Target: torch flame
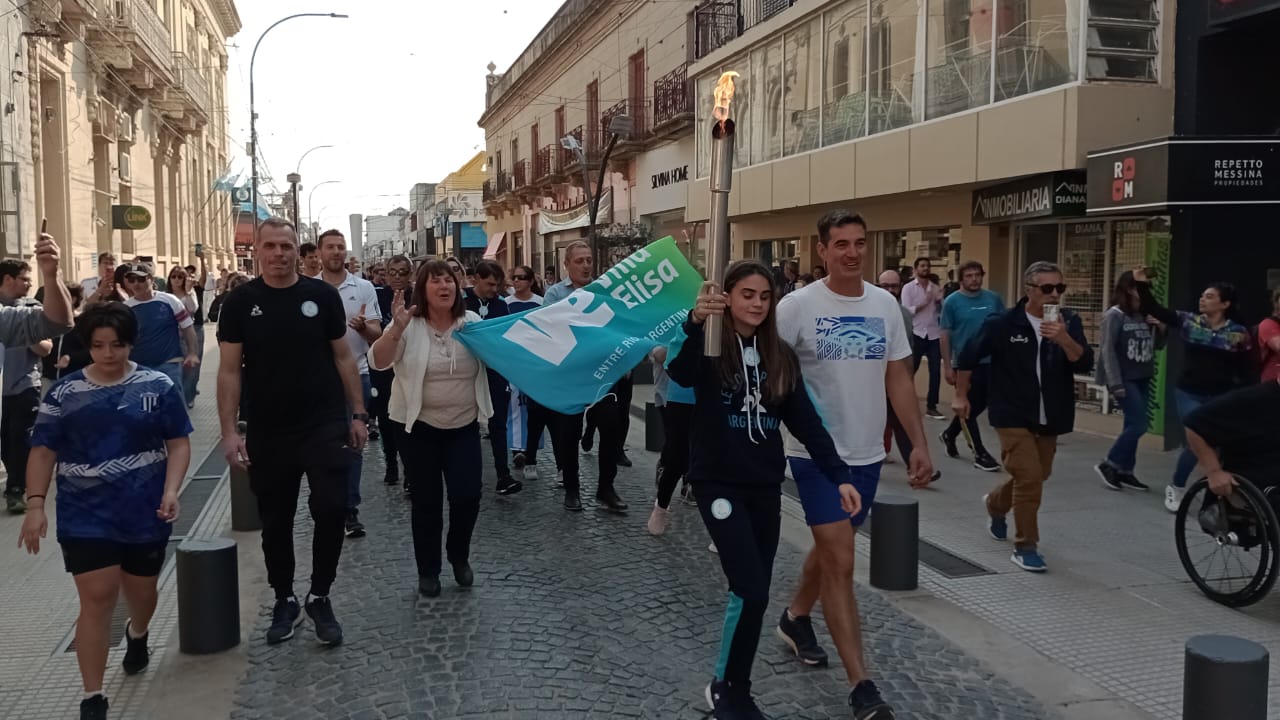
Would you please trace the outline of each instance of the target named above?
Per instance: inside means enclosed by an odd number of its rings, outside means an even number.
[[[722,73],[713,90],[714,98],[713,118],[722,123],[729,118],[729,110],[735,91],[734,79],[740,77],[739,73],[732,71]]]

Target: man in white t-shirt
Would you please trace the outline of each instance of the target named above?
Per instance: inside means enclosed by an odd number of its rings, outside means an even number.
[[[318,239],[322,269],[319,278],[336,288],[342,297],[348,326],[345,338],[356,360],[363,390],[365,408],[371,404],[372,389],[367,354],[369,346],[381,336],[381,312],[375,288],[371,283],[348,271],[343,265],[348,258],[344,235],[336,229],[325,231]],[[361,501],[360,484],[362,469],[362,459],[358,454],[351,466],[348,481],[348,500],[346,524],[347,537],[356,538],[365,536],[366,531],[358,516],[358,509]]]
[[[787,455],[815,545],[806,559],[797,592],[781,618],[776,632],[806,664],[824,665],[828,656],[816,641],[809,615],[819,599],[852,688],[849,699],[856,720],[893,720],[893,712],[869,678],[864,657],[857,601],[853,593],[854,545],[856,532],[873,504],[885,455],[883,436],[887,398],[913,443],[908,470],[912,487],[927,486],[933,471],[912,378],[912,351],[899,304],[892,294],[862,279],[867,256],[866,223],[858,214],[835,209],[819,220],[818,252],[830,275],[784,297],[777,307],[779,336],[796,351],[808,390],[863,500],[862,511],[851,517],[842,510],[837,487],[826,479],[801,444],[788,437]]]
[[[114,289],[114,281],[116,266],[116,258],[111,252],[103,252],[98,255],[97,275],[81,281],[82,295],[86,303],[93,299],[101,300],[107,298],[92,298],[100,289],[105,288],[109,291]]]

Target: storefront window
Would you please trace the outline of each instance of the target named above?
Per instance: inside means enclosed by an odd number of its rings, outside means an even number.
[[[749,241],[744,245],[747,258],[756,259],[769,266],[776,266],[779,262],[796,258],[798,248],[798,238],[790,238],[786,239]]]
[[[694,135],[696,139],[696,174],[698,178],[704,178],[709,176],[710,168],[710,139],[709,134],[714,102],[713,89],[719,76],[719,71],[712,71],[698,78],[696,82],[696,93],[694,101],[696,122]]]
[[[926,81],[926,118],[939,117],[988,104],[990,99],[991,44],[992,32],[990,0],[930,0],[927,30],[928,51]]]
[[[976,3],[984,3],[990,11],[991,2],[995,3],[996,61],[996,100],[1006,99],[1071,82],[1078,76],[1078,53],[1070,38],[1078,35],[1078,30],[1069,33],[1069,28],[1078,29],[1081,14],[1080,0],[972,0]]]
[[[818,145],[819,121],[821,86],[821,64],[822,42],[819,18],[810,21],[785,36],[785,62],[784,141],[784,155],[791,155],[815,149]]]
[[[901,231],[890,231],[877,233],[881,258],[880,270],[900,270],[905,264],[910,262],[906,257],[907,253],[906,244],[906,233]]]
[[[823,119],[822,144],[826,146],[866,136],[866,66],[867,2],[849,2],[826,14],[826,33],[824,53],[826,69],[823,81]]]
[[[922,75],[924,56],[917,52],[917,25],[925,0],[873,0],[871,7],[869,70],[870,122],[872,132],[880,132],[909,125],[915,118],[915,108],[922,104],[916,94],[923,94],[923,85],[918,81]]]
[[[1107,305],[1109,293],[1107,286],[1106,255],[1107,236],[1104,222],[1090,222],[1067,223],[1065,227],[1062,260],[1063,281],[1069,288],[1062,302],[1063,306],[1076,312],[1082,323],[1086,340],[1096,348],[1098,344],[1101,316]]]
[[[755,95],[748,121],[749,127],[743,129],[749,131],[751,140],[751,162],[757,163],[775,159],[781,156],[783,129],[783,92],[782,71],[783,39],[779,37],[751,53],[752,78],[750,84]]]

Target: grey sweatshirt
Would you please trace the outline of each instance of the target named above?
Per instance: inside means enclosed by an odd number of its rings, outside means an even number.
[[[1164,343],[1155,330],[1140,313],[1126,314],[1117,306],[1112,306],[1103,314],[1100,332],[1099,355],[1101,361],[1097,364],[1095,382],[1110,389],[1121,387],[1125,381],[1143,381],[1153,377],[1155,352]]]
[[[31,345],[46,339],[57,337],[69,332],[69,328],[51,320],[45,315],[42,306],[6,306],[0,305],[0,344],[8,348],[14,348]],[[7,353],[0,353],[0,367],[3,363],[2,357]]]

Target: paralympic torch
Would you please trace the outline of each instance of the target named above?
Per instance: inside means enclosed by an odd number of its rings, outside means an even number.
[[[730,105],[735,91],[734,79],[740,76],[737,72],[730,71],[722,74],[714,89],[713,121],[711,132],[710,184],[711,202],[709,225],[709,237],[707,279],[719,291],[723,290],[724,272],[730,256],[729,220],[727,215],[733,165],[735,123],[729,116]],[[704,351],[705,357],[720,357],[724,318],[712,316],[706,319]]]

